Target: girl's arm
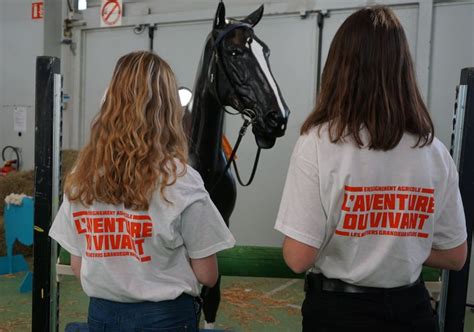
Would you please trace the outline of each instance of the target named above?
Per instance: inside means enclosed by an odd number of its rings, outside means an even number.
[[[456,247],[451,249],[443,250],[431,249],[431,253],[425,262],[424,265],[431,267],[451,270],[458,271],[462,269],[465,263],[467,256],[467,242],[465,241],[464,243]]]
[[[198,281],[205,286],[209,287],[213,287],[216,283],[218,279],[218,266],[217,261],[216,254],[203,258],[199,259],[190,259],[192,269]]]
[[[82,261],[81,257],[77,256],[71,254],[71,267],[73,272],[76,277],[80,280],[81,267]]]
[[[286,263],[294,273],[301,273],[305,272],[314,265],[319,252],[319,249],[308,245],[298,241],[286,236],[284,240],[283,247],[283,256]]]

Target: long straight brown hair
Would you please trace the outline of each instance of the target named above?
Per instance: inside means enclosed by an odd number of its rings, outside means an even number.
[[[65,185],[66,196],[72,201],[78,201],[87,206],[96,201],[117,205],[123,203],[125,207],[135,210],[148,210],[150,199],[155,190],[159,189],[163,200],[168,201],[164,191],[166,187],[175,183],[178,176],[183,175],[187,168],[178,166],[177,161],[184,165],[187,160],[187,143],[182,124],[183,110],[179,102],[176,79],[169,65],[157,55],[151,52],[141,51],[125,55],[118,60],[111,80],[98,114],[92,124],[90,140],[80,153],[73,171],[68,175]]]
[[[359,10],[346,19],[337,32],[332,42],[322,76],[321,89],[313,112],[308,117],[300,130],[303,135],[312,128],[327,123],[330,138],[333,143],[343,141],[347,137],[352,136],[359,147],[366,146],[371,149],[388,151],[396,147],[406,131],[419,138],[415,146],[422,147],[431,143],[434,137],[434,126],[418,88],[412,59],[404,30],[395,14],[389,7],[376,6]],[[365,127],[369,134],[369,142],[363,142],[359,132]]]

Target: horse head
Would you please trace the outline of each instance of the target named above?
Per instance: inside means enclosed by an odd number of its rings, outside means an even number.
[[[263,5],[254,12],[242,20],[226,19],[224,4],[220,1],[215,17],[211,34],[213,51],[212,58],[213,63],[209,68],[210,80],[214,87],[212,91],[223,106],[230,106],[252,122],[252,128],[257,144],[260,148],[267,149],[273,147],[277,137],[283,136],[286,129],[288,117],[290,112],[283,98],[271,71],[269,62],[270,50],[268,46],[255,35],[253,28],[260,20],[263,14]]]

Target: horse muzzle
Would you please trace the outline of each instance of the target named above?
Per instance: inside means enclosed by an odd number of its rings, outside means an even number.
[[[266,136],[276,137],[280,137],[284,135],[287,127],[288,118],[279,113],[273,111],[267,113],[262,117],[257,117],[254,126],[254,134],[260,134]]]

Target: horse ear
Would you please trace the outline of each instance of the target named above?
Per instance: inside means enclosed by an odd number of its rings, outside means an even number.
[[[225,24],[225,6],[223,2],[219,2],[217,10],[215,15],[213,27],[215,29],[222,28]]]
[[[258,9],[249,15],[243,20],[241,21],[249,24],[253,27],[258,24],[261,19],[263,15],[264,9],[264,5],[261,5]]]

